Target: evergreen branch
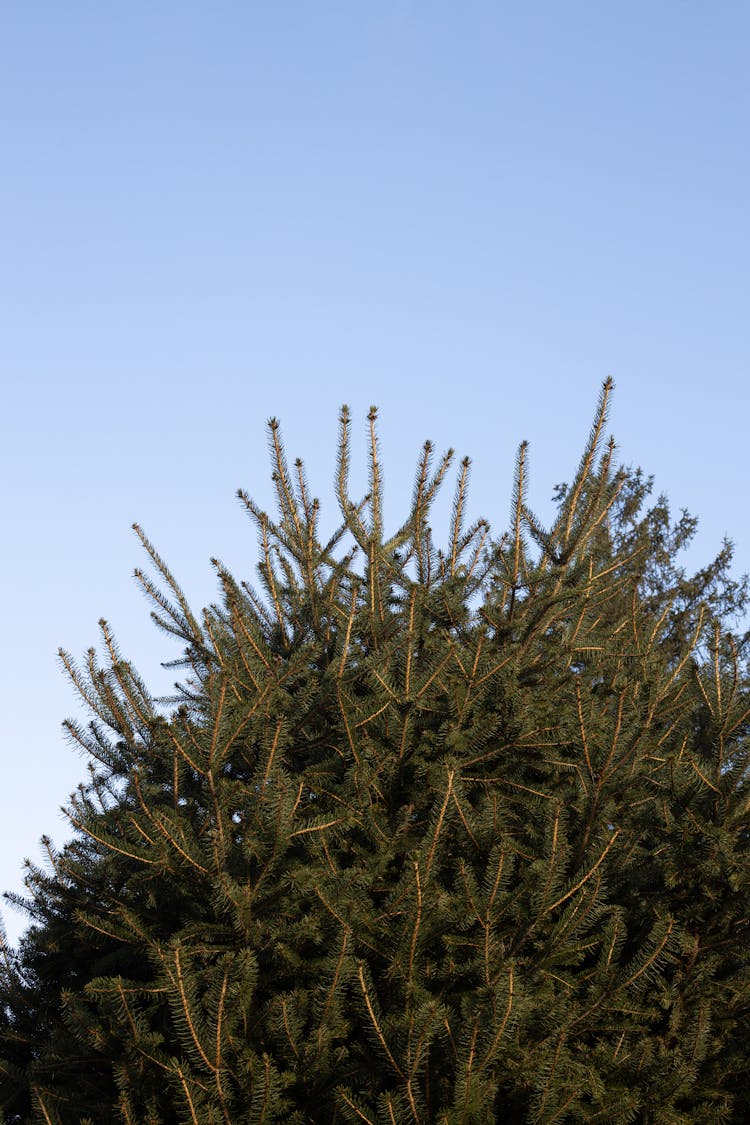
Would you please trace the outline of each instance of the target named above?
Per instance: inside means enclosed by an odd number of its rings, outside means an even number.
[[[674,682],[678,679],[688,662],[692,657],[700,635],[702,631],[705,618],[705,606],[701,605],[699,609],[698,620],[691,639],[686,646],[684,654],[673,670],[666,684],[662,687],[654,704],[663,700]]]
[[[336,695],[340,714],[343,721],[349,747],[357,767],[361,767],[361,763],[354,740],[351,727],[342,696],[341,687],[340,683],[336,684]]]
[[[417,589],[412,591],[409,600],[409,612],[406,641],[407,645],[404,674],[404,695],[407,699],[410,693],[410,689],[412,665],[414,650],[414,634],[415,612],[417,596]]]
[[[376,1125],[375,1121],[364,1114],[356,1105],[345,1091],[343,1088],[338,1088],[338,1094],[346,1104],[357,1116],[357,1117],[368,1125]]]
[[[167,830],[162,822],[162,818],[154,815],[148,807],[144,799],[137,770],[132,775],[134,787],[141,807],[148,819],[174,849],[193,867],[202,874],[209,875],[208,869],[201,864],[190,855]]]
[[[219,699],[216,708],[208,756],[208,762],[209,776],[214,767],[214,761],[218,739],[224,703],[226,696],[227,686],[226,682],[221,685],[219,695]]]
[[[288,1022],[287,1009],[288,1000],[282,999],[281,1003],[283,1024],[287,1039],[291,1047],[296,1060],[299,1061],[299,1051],[292,1037]]]
[[[281,732],[283,725],[283,719],[278,719],[273,739],[267,760],[266,765],[260,787],[264,788],[268,783]]]
[[[456,771],[446,767],[447,781],[448,782],[444,798],[433,835],[431,845],[427,856],[425,874],[425,878],[428,879],[434,858],[439,836],[444,822],[445,814],[453,792],[453,779]]]
[[[521,565],[523,556],[522,525],[525,504],[526,482],[525,465],[528,442],[524,441],[519,447],[517,456],[514,479],[513,524],[514,522],[513,564],[511,579],[511,605],[508,613],[509,619],[512,615],[513,609],[513,597],[519,584]]]
[[[612,378],[608,376],[602,387],[592,428],[572,487],[569,494],[566,498],[567,517],[563,533],[563,544],[566,548],[569,541],[573,519],[576,513],[578,502],[590,472],[592,464],[597,452],[603,429],[606,424],[609,398],[614,385]]]
[[[452,797],[460,819],[469,838],[474,846],[477,848],[479,847],[478,841],[471,828],[460,801],[455,790],[453,790]]]
[[[472,540],[475,534],[479,536],[479,540],[475,548],[474,553],[466,571],[467,582],[472,579],[475,570],[484,552],[486,542],[489,536],[489,524],[484,520],[479,520],[475,526],[474,534],[472,534]],[[488,558],[484,569],[474,580],[475,587],[479,589],[484,582],[491,568],[491,562]],[[467,548],[471,540],[467,538],[466,543]]]
[[[544,903],[548,895],[550,887],[557,874],[557,850],[561,811],[561,805],[558,800],[556,807],[552,832],[551,848],[547,863],[547,871],[545,884],[540,896],[540,904]]]
[[[290,839],[294,838],[314,832],[321,831],[345,822],[345,818],[336,818],[323,823],[310,825],[295,831],[290,834]]]
[[[378,442],[376,429],[377,411],[376,406],[371,406],[368,415],[370,443],[370,449],[369,470],[370,474],[369,489],[371,513],[371,525],[370,534],[373,540],[378,544],[382,542],[382,487],[380,467],[378,453]]]
[[[415,702],[421,698],[432,684],[439,676],[446,666],[453,658],[454,654],[452,645],[448,653],[416,693],[414,697]]]
[[[192,770],[204,777],[207,776],[205,771],[191,758],[177,737],[174,731],[174,725],[170,724],[168,731],[170,739],[178,753]],[[187,721],[184,716],[178,716],[183,719],[192,742],[199,754],[203,754],[195,741],[192,733],[187,726]]]
[[[479,1034],[479,1023],[478,1020],[474,1022],[467,1060],[465,1066],[466,1075],[464,1081],[464,1093],[463,1116],[467,1114],[470,1089],[471,1074],[476,1054],[477,1041]]]
[[[75,912],[75,919],[92,930],[113,941],[126,943],[132,945],[137,944],[131,940],[126,938],[120,933],[106,929],[103,925],[95,923],[85,912],[80,910]],[[86,988],[92,988],[89,984]]]
[[[596,862],[576,884],[562,896],[544,910],[542,914],[547,914],[555,909],[578,891],[595,873],[605,858],[621,832],[621,828],[615,828],[601,855],[599,857]]]
[[[369,724],[391,707],[391,702],[386,700],[386,703],[382,705],[373,712],[355,724],[354,729],[359,729]]]
[[[279,421],[273,417],[268,422],[269,440],[272,457],[275,463],[275,470],[272,475],[272,479],[276,485],[279,507],[284,518],[290,521],[296,533],[298,542],[303,538],[297,509],[289,476],[285,453],[281,439]]]
[[[182,1068],[179,1064],[175,1064],[175,1068],[180,1080],[191,1117],[192,1125],[200,1125],[199,1120],[197,1116],[195,1107],[186,1081],[183,1073]]]
[[[470,463],[469,457],[464,457],[460,466],[460,472],[456,488],[451,519],[450,554],[450,575],[455,576],[459,552],[459,543],[461,535],[464,508],[469,477]]]
[[[414,961],[419,930],[421,925],[422,913],[422,892],[419,871],[419,865],[417,860],[413,860],[413,864],[415,877],[415,886],[417,902],[417,907],[410,947],[408,969],[409,982],[411,983],[413,976]]]
[[[695,772],[703,783],[720,797],[724,797],[720,789],[710,781],[700,769],[694,759],[688,754],[687,760]]]
[[[402,1071],[398,1065],[389,1048],[377,1019],[364,977],[364,962],[358,961],[358,977],[371,1023],[374,1029],[378,1040],[388,1060],[395,1071],[402,1079],[405,1077]]]
[[[151,560],[176,598],[182,615],[178,614],[171,605],[140,570],[136,570],[135,575],[148,595],[167,612],[177,627],[185,630],[185,639],[200,645],[201,630],[180,587],[163,560],[138,524],[134,523],[132,527]]]
[[[543,1113],[554,1077],[558,1066],[560,1053],[565,1039],[565,1031],[563,1030],[558,1037],[554,1055],[544,1085],[538,1107],[534,1115],[536,1122],[540,1122],[545,1119]]]
[[[262,543],[264,529],[269,533],[273,541],[281,546],[300,566],[303,564],[304,558],[299,546],[288,533],[288,526],[285,531],[285,522],[283,512],[281,525],[271,519],[267,512],[260,508],[243,489],[238,489],[236,495],[255,523]]]
[[[317,1036],[317,1047],[319,1054],[322,1050],[322,1041],[323,1031],[327,1023],[328,1014],[331,1009],[340,978],[347,950],[348,942],[351,931],[349,927],[331,908],[320,895],[319,889],[315,886],[315,891],[319,894],[326,907],[342,925],[343,931],[343,938],[341,948],[323,1010],[319,1022]]]
[[[508,996],[506,1008],[500,1026],[496,1032],[481,1064],[481,1068],[484,1069],[489,1065],[494,1056],[498,1044],[503,1037],[511,1015],[515,996],[514,991],[514,973],[513,964],[509,963],[507,967],[508,975]]]
[[[102,708],[101,701],[97,693],[92,692],[89,686],[84,681],[81,674],[71,656],[63,649],[59,648],[58,653],[59,658],[78,693],[90,710],[106,725],[116,730],[111,721],[112,717],[111,712]],[[93,659],[93,649],[89,649],[89,660]]]
[[[349,463],[350,459],[349,411],[347,406],[343,406],[340,413],[340,433],[338,451],[337,493],[341,514],[345,524],[359,546],[366,552],[369,540],[368,534],[359,516],[363,508],[370,498],[366,497],[357,506],[350,500],[348,494]]]
[[[129,851],[116,845],[111,841],[97,834],[83,822],[77,819],[68,811],[66,814],[72,825],[76,828],[108,850],[112,851],[141,863],[151,866],[161,866],[162,861],[149,859],[141,854]]]
[[[271,672],[271,665],[252,635],[239,611],[233,607],[233,610],[236,614],[236,622],[242,634],[252,649],[267,671]],[[250,675],[254,685],[257,690],[257,682],[251,672]]]
[[[31,1090],[37,1104],[43,1115],[46,1125],[57,1125],[50,1116],[42,1097],[37,1086],[32,1086]]]
[[[476,681],[477,686],[480,686],[498,674],[504,668],[515,659],[515,655],[511,649],[506,657],[494,665],[483,675]]]
[[[198,1053],[206,1068],[216,1074],[219,1068],[208,1057],[201,1043],[190,1012],[190,1007],[185,988],[184,974],[180,957],[180,947],[178,943],[172,950],[176,974],[176,978],[172,977],[173,982],[176,983],[186,1025]]]
[[[627,989],[649,969],[654,964],[661,954],[666,946],[675,925],[674,919],[668,919],[668,923],[666,931],[663,937],[656,948],[642,963],[637,970],[620,985],[618,991],[622,991]]]
[[[267,583],[275,611],[280,635],[284,644],[288,643],[285,618],[281,605],[277,588],[273,563],[268,535],[268,526],[265,519],[261,527],[261,544],[264,557],[264,561],[262,573]]]
[[[580,683],[576,682],[575,686],[579,727],[581,734],[581,741],[584,757],[591,781],[595,782],[596,776],[593,768],[589,751],[587,734],[582,707],[582,696]]]

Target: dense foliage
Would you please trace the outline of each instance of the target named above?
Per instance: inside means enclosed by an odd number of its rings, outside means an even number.
[[[0,988],[0,1101],[7,1123],[399,1123],[635,1122],[640,1125],[750,1121],[745,1055],[750,1020],[748,810],[750,696],[741,643],[730,627],[745,607],[746,587],[730,578],[731,549],[691,578],[674,561],[696,526],[686,514],[673,523],[664,500],[649,508],[650,481],[617,467],[604,437],[608,382],[577,473],[557,495],[557,517],[547,530],[526,506],[526,446],[519,450],[510,531],[495,541],[483,521],[464,528],[469,463],[461,462],[446,547],[434,548],[430,508],[450,464],[424,445],[408,519],[391,538],[385,532],[374,410],[370,416],[369,496],[355,505],[348,496],[349,418],[342,412],[337,485],[342,525],[325,544],[301,462],[288,469],[275,420],[269,423],[278,512],[274,520],[241,494],[261,536],[260,590],[238,582],[216,561],[222,600],[197,619],[155,549],[141,537],[161,580],[139,574],[159,624],[185,644],[185,677],[169,706],[153,698],[102,623],[104,657],[62,661],[94,717],[90,727],[67,726],[92,763],[91,778],[70,803],[74,839],[43,868],[28,870],[30,928],[15,951],[7,950]]]

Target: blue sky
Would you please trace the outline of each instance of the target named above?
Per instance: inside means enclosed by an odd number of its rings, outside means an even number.
[[[658,489],[702,518],[692,564],[705,563],[728,533],[736,543],[738,571],[750,569],[745,497],[749,367],[750,7],[740,2],[519,3],[351,2],[206,3],[133,0],[126,4],[10,0],[0,8],[0,358],[4,404],[0,500],[5,631],[0,657],[2,784],[0,788],[0,886],[19,890],[23,856],[39,857],[38,839],[45,830],[61,845],[68,831],[58,809],[84,773],[84,764],[62,739],[60,721],[78,710],[54,656],[59,644],[82,656],[105,615],[128,654],[159,691],[171,682],[158,663],[178,654],[153,628],[131,574],[142,558],[130,525],[139,519],[199,607],[216,595],[209,557],[216,553],[242,577],[253,573],[256,537],[233,496],[238,485],[269,502],[265,419],[280,415],[290,454],[304,456],[321,502],[331,506],[338,407],[351,404],[362,458],[368,404],[379,404],[388,511],[394,524],[402,517],[419,448],[425,437],[473,457],[473,512],[505,526],[516,444],[531,441],[531,501],[545,513],[554,484],[572,474],[604,376],[617,381],[611,421],[622,459],[654,473]],[[15,938],[23,920],[5,908],[7,930]]]

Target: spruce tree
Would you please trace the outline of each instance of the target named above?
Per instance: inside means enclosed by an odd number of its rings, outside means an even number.
[[[453,458],[423,446],[408,517],[392,535],[385,529],[375,410],[369,416],[369,489],[363,501],[349,497],[350,418],[342,411],[336,488],[342,522],[326,542],[301,461],[288,465],[276,420],[268,424],[277,510],[273,518],[240,492],[260,538],[259,587],[239,582],[215,559],[221,599],[196,617],[158,551],[137,528],[155,575],[137,572],[157,624],[184,645],[183,674],[172,701],[155,699],[101,622],[103,657],[91,650],[81,668],[64,652],[63,664],[93,716],[89,727],[68,723],[69,734],[91,762],[90,778],[70,800],[71,843],[27,874],[29,929],[16,950],[7,950],[0,985],[0,1102],[7,1122],[229,1125],[240,1122],[483,1125],[490,1123],[632,1122],[649,1125],[750,1120],[744,1053],[748,1032],[748,746],[750,696],[742,642],[731,626],[746,606],[746,584],[731,579],[728,543],[712,565],[689,577],[674,558],[696,529],[689,515],[672,522],[665,499],[648,508],[651,481],[618,465],[605,433],[610,381],[606,383],[577,472],[557,493],[556,519],[545,528],[527,504],[527,446],[519,448],[509,530],[496,540],[484,520],[465,526],[470,461],[460,462],[446,543],[434,545],[430,511]]]

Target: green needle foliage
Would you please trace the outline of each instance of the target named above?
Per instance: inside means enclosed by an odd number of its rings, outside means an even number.
[[[276,420],[269,424],[277,511],[273,519],[241,492],[260,539],[259,588],[238,582],[216,561],[222,599],[196,618],[164,562],[138,528],[157,578],[138,573],[157,623],[184,645],[184,677],[168,706],[153,697],[101,622],[104,656],[62,662],[94,719],[67,729],[91,761],[90,776],[67,808],[74,839],[27,875],[29,931],[6,957],[0,980],[0,1102],[7,1122],[233,1125],[237,1123],[367,1123],[371,1125],[614,1122],[660,1125],[750,1121],[745,1052],[750,1026],[748,827],[750,700],[742,643],[730,626],[745,607],[747,590],[730,578],[731,547],[691,578],[675,562],[696,527],[686,514],[673,524],[664,500],[649,508],[650,480],[619,467],[605,438],[608,380],[575,477],[557,492],[557,518],[544,528],[526,504],[527,446],[519,450],[509,531],[496,541],[484,520],[465,527],[469,461],[460,463],[447,543],[435,548],[429,513],[452,459],[422,450],[408,519],[392,536],[385,531],[375,411],[370,412],[369,495],[359,503],[349,497],[350,420],[342,411],[336,486],[342,523],[326,543],[301,462],[288,468]]]

